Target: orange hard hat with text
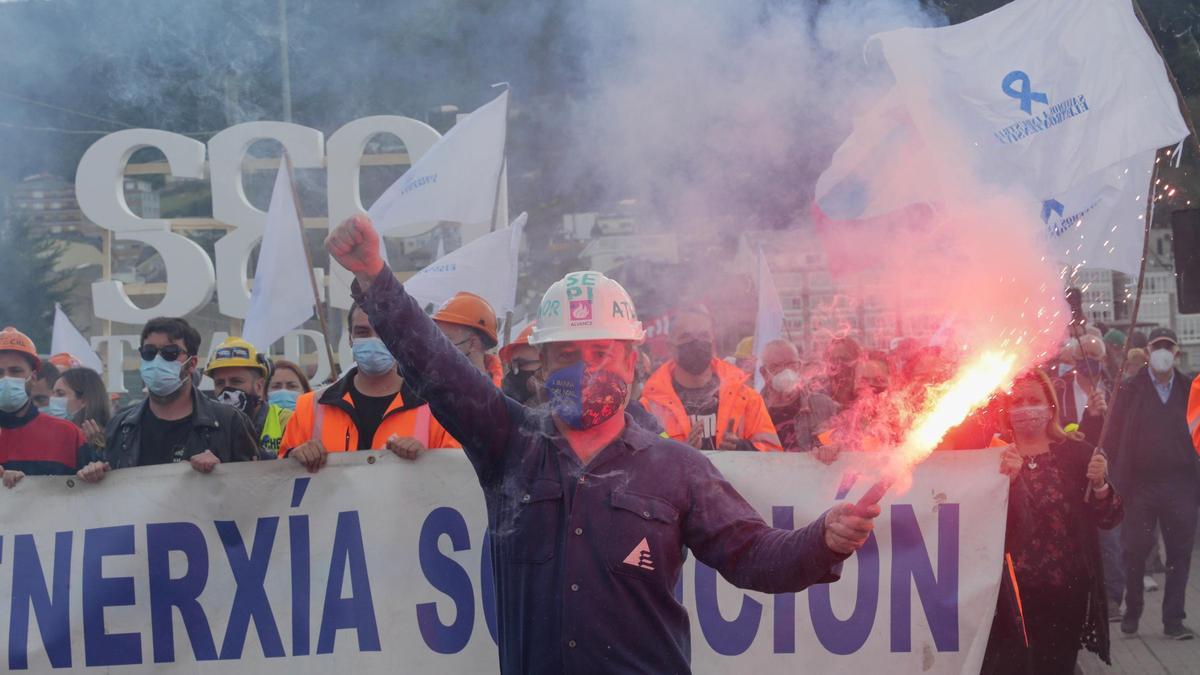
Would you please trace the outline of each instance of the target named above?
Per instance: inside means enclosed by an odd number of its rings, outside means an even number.
[[[490,304],[483,298],[475,294],[463,291],[458,293],[444,303],[431,318],[436,321],[469,327],[480,331],[485,337],[485,346],[489,349],[496,346],[498,342],[497,335],[497,321],[495,313]]]
[[[64,352],[60,352],[51,356],[48,360],[50,363],[62,370],[77,368],[82,367],[80,360],[70,353]]]
[[[512,353],[517,347],[529,345],[529,339],[535,327],[535,322],[530,322],[519,334],[514,340],[500,349],[499,354],[502,361],[506,364],[511,363]]]
[[[23,354],[29,358],[35,371],[37,370],[40,360],[35,346],[33,342],[30,338],[13,327],[9,326],[0,331],[0,351],[6,351],[17,352]]]

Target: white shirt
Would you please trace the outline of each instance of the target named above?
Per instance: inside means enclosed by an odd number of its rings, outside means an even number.
[[[1081,386],[1077,374],[1076,377],[1072,378],[1074,390],[1074,400],[1076,411],[1076,420],[1082,423],[1088,400],[1088,394]]]

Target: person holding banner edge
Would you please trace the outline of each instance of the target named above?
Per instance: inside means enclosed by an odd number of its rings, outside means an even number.
[[[88,481],[99,481],[111,469],[186,462],[198,473],[211,473],[222,463],[256,460],[258,449],[251,421],[241,411],[202,395],[193,382],[197,367],[200,335],[186,320],[176,317],[156,317],[142,327],[139,349],[139,371],[148,391],[147,398],[116,413],[107,425],[104,461],[94,461],[81,470],[80,477]]]
[[[82,475],[82,469],[94,457],[95,449],[87,443],[82,431],[70,422],[40,412],[33,399],[33,384],[37,371],[43,364],[31,339],[13,327],[7,327],[0,332],[0,478],[6,488],[13,488],[26,475]]]
[[[982,668],[982,673],[1029,673],[1033,675],[1073,674],[1081,645],[1094,652],[1105,662],[1111,664],[1109,630],[1100,531],[1115,528],[1124,514],[1121,498],[1109,482],[1107,458],[1086,441],[1082,433],[1063,431],[1060,405],[1050,378],[1036,368],[1017,376],[1008,395],[1001,396],[1000,421],[1015,441],[1002,454],[1000,471],[1011,478],[1005,539],[1005,572]]]
[[[347,328],[356,365],[331,385],[305,393],[297,399],[295,410],[285,429],[279,452],[279,458],[290,457],[304,465],[310,472],[316,472],[326,461],[327,453],[388,448],[400,457],[412,459],[427,448],[459,447],[457,443],[432,416],[426,404],[417,397],[410,386],[398,372],[396,362],[371,326],[364,311],[355,304],[347,314]]]
[[[356,277],[351,291],[398,362],[401,372],[465,449],[484,491],[496,588],[501,672],[551,673],[591,671],[689,672],[690,644],[687,613],[673,595],[687,548],[737,586],[771,593],[792,592],[838,579],[839,564],[866,542],[880,508],[837,504],[809,526],[795,531],[770,528],[697,449],[654,435],[629,422],[625,410],[637,357],[635,347],[645,334],[625,291],[598,272],[570,273],[546,292],[530,342],[539,348],[550,412],[532,410],[506,397],[451,344],[398,282],[379,256],[379,238],[367,216],[349,217],[329,234],[325,248]]]

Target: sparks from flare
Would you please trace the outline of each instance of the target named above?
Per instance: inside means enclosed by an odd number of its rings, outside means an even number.
[[[1015,353],[991,349],[982,353],[977,359],[965,365],[929,406],[903,438],[894,458],[896,472],[905,474],[915,465],[928,457],[951,429],[960,424],[975,410],[984,405],[995,392],[1011,380],[1015,374],[1017,357]]]

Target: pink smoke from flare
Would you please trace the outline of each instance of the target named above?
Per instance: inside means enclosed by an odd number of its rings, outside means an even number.
[[[815,228],[826,254],[832,276],[858,300],[897,317],[896,337],[911,337],[923,345],[936,344],[944,370],[933,377],[892,371],[890,387],[883,394],[858,396],[832,424],[834,441],[845,450],[865,450],[852,459],[862,473],[904,491],[911,485],[911,470],[1018,373],[1056,356],[1065,333],[1067,314],[1058,267],[1049,256],[1044,224],[1037,217],[1038,196],[979,178],[975,171],[976,144],[947,129],[941,137],[912,139],[918,145],[895,153],[873,153],[861,168],[870,170],[860,177],[876,205],[891,205],[891,210],[864,213],[856,220],[831,221],[814,208]],[[975,431],[997,431],[982,414],[958,434],[952,434],[947,445],[967,449],[962,442],[986,446],[988,441]],[[910,158],[920,151],[936,159],[934,174],[915,170]]]

